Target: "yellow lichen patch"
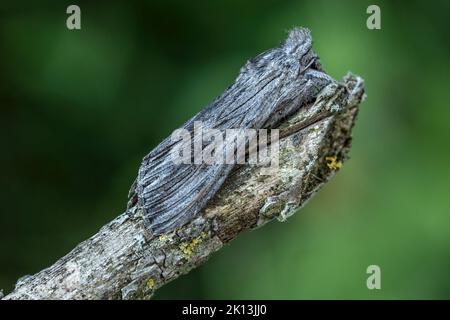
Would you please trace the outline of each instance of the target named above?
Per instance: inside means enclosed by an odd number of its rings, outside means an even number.
[[[166,241],[168,238],[168,236],[164,234],[163,234],[159,236],[159,240],[162,241]]]
[[[337,170],[342,168],[342,162],[338,161],[336,156],[328,156],[324,159],[327,161],[327,166],[332,170]]]
[[[155,282],[153,278],[149,278],[146,283],[146,285],[148,289],[152,289],[154,286]]]
[[[192,254],[197,245],[201,243],[202,241],[207,235],[205,232],[202,232],[200,236],[195,238],[193,238],[191,242],[187,242],[180,244],[179,248],[187,258],[191,258],[190,257]]]

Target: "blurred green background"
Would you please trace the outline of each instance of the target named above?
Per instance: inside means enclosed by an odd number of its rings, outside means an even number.
[[[2,1],[0,8],[0,138],[1,144],[0,169],[0,288],[10,291],[18,277],[37,272],[51,264],[124,210],[129,187],[135,177],[141,158],[159,142],[231,84],[245,61],[264,50],[278,45],[292,26],[307,26],[313,31],[314,47],[327,71],[338,80],[349,70],[365,78],[368,98],[363,104],[355,130],[351,158],[333,180],[298,214],[285,223],[272,223],[261,229],[243,234],[199,268],[158,291],[155,298],[333,299],[337,298],[376,299],[382,298],[423,299],[450,298],[450,151],[448,147],[450,115],[449,101],[450,75],[450,1],[401,2],[397,1],[174,1],[98,2],[76,1],[82,12],[82,31],[69,31],[66,27],[66,7],[73,2],[48,0],[34,3],[22,1]],[[366,268],[373,264],[381,266],[381,290],[368,290],[366,286]],[[372,3],[381,7],[382,30],[368,30],[366,9]]]

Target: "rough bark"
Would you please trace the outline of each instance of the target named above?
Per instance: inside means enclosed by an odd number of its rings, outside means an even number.
[[[149,299],[157,289],[203,263],[212,254],[245,230],[261,226],[274,218],[284,221],[306,203],[317,190],[332,177],[346,159],[351,144],[351,132],[358,110],[358,105],[364,96],[363,79],[349,74],[343,81],[329,84],[310,107],[302,109],[280,126],[280,154],[279,171],[273,175],[262,175],[259,166],[242,166],[233,171],[219,191],[196,218],[186,225],[169,234],[152,236],[144,226],[141,212],[137,212],[135,206],[100,229],[98,233],[82,243],[53,265],[36,274],[19,279],[13,292],[2,299]],[[306,127],[304,121],[325,105],[323,104],[345,106],[345,111],[310,121]]]

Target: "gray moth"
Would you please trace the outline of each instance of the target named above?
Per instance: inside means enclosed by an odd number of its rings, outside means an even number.
[[[202,121],[203,128],[228,129],[273,128],[282,120],[313,101],[321,90],[333,80],[323,71],[317,55],[312,51],[312,41],[309,30],[304,28],[295,28],[289,32],[287,39],[278,47],[265,51],[247,62],[241,69],[235,83],[181,127],[193,133],[195,121]],[[143,158],[137,177],[131,188],[129,195],[129,207],[136,206],[143,212],[145,224],[150,231],[156,235],[169,232],[185,224],[193,219],[219,189],[235,165],[231,164],[176,164],[169,154],[178,142],[168,137]]]

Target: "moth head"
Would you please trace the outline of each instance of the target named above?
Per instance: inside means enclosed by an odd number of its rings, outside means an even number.
[[[318,85],[311,89],[318,92],[323,85],[333,81],[323,70],[318,57],[312,49],[312,40],[310,32],[307,28],[294,28],[289,33],[285,41],[279,47],[268,50],[251,59],[247,63],[241,70],[239,77],[255,77],[255,73],[265,77],[270,77],[275,74],[282,74],[284,78],[284,84],[288,85],[292,84],[305,87],[305,84],[312,82]]]
[[[282,45],[282,47],[286,54],[300,60],[312,49],[312,40],[311,35],[309,29],[305,28],[294,28],[289,32],[288,36]]]
[[[309,91],[308,95],[315,95],[326,85],[333,79],[325,73],[320,62],[319,58],[312,48],[312,40],[310,31],[306,28],[294,28],[289,33],[286,39],[280,48],[284,55],[285,66],[288,71],[286,73],[292,81],[303,87],[309,87]]]
[[[295,61],[298,69],[296,73],[302,73],[308,70],[312,70],[323,71],[320,61],[318,57],[312,49],[312,40],[310,30],[306,28],[293,28],[289,33],[287,38],[281,47],[281,48],[290,59],[287,60]]]
[[[302,72],[309,68],[318,68],[321,70],[320,64],[317,56],[312,50],[312,41],[310,31],[305,28],[295,28],[290,31],[287,38],[279,47],[268,50],[251,59],[241,68],[240,77],[252,76],[256,73],[274,72],[282,70],[282,73],[295,80],[301,71]]]

